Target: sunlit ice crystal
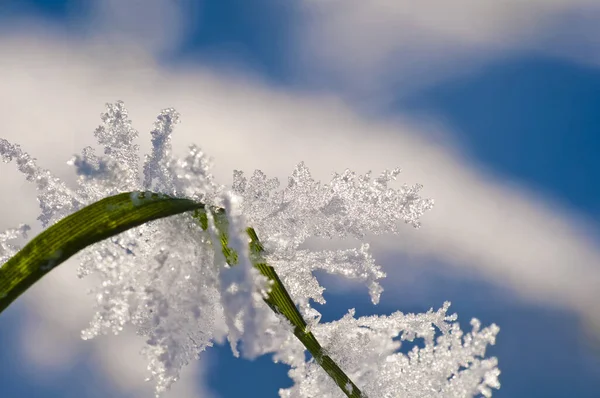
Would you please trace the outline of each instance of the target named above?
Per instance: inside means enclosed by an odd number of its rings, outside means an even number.
[[[356,318],[352,309],[340,320],[316,326],[313,331],[327,352],[349,375],[367,396],[385,398],[408,397],[456,397],[491,396],[491,388],[499,388],[497,362],[495,358],[484,358],[486,347],[493,344],[499,329],[495,324],[481,330],[478,320],[471,321],[473,328],[470,333],[464,335],[455,321],[456,315],[446,315],[450,303],[445,303],[443,307],[436,311],[431,310],[423,314],[405,314],[397,312],[387,316],[371,316]],[[343,398],[344,394],[316,362],[311,358],[302,366],[296,366],[289,373],[295,383],[292,387],[280,390],[280,396],[289,398],[310,397]],[[398,351],[406,341],[422,340],[423,348],[416,345],[406,354]]]

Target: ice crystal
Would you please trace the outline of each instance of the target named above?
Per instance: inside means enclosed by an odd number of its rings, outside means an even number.
[[[248,243],[248,237],[245,232],[245,226],[242,215],[239,211],[239,205],[236,197],[228,195],[224,203],[229,225],[228,237],[229,245],[237,254],[237,263],[235,267],[227,265],[220,273],[221,302],[226,313],[231,315],[227,317],[228,337],[234,355],[239,355],[236,345],[239,340],[243,341],[247,357],[252,358],[263,353],[261,346],[262,327],[274,321],[271,310],[264,305],[263,298],[267,295],[268,286],[266,278],[255,269],[250,259]],[[212,215],[209,215],[213,247],[220,244]]]
[[[38,201],[42,212],[38,218],[43,227],[47,227],[53,220],[59,219],[71,213],[81,205],[81,201],[77,195],[67,188],[67,186],[50,172],[37,166],[36,160],[26,153],[22,151],[19,145],[14,145],[0,137],[0,155],[5,163],[15,160],[19,171],[23,173],[28,181],[35,183],[38,190]]]
[[[397,233],[399,220],[419,228],[419,217],[433,205],[433,201],[421,198],[418,194],[421,185],[410,187],[404,185],[398,190],[388,187],[388,183],[396,178],[401,170],[385,171],[373,181],[369,173],[360,177],[348,169],[342,174],[336,173],[327,185],[313,180],[307,167],[301,162],[293,172],[285,189],[274,191],[279,185],[278,179],[268,179],[262,172],[256,171],[249,180],[239,171],[234,172],[233,190],[243,197],[243,212],[251,225],[255,228],[269,252],[268,260],[274,266],[301,304],[305,305],[308,298],[323,303],[322,289],[312,273],[316,268],[365,282],[368,286],[373,303],[377,303],[382,290],[378,280],[386,276],[367,251],[369,246],[365,244],[360,249],[332,252],[312,252],[297,249],[308,237],[343,238],[350,236],[362,239],[367,234]]]
[[[494,343],[498,328],[495,324],[482,330],[478,321],[472,321],[473,331],[464,336],[456,322],[456,315],[446,315],[450,303],[445,303],[441,309],[417,315],[397,312],[387,316],[369,316],[356,319],[353,308],[339,321],[319,325],[313,329],[315,336],[321,341],[328,353],[347,373],[366,395],[379,398],[454,397],[472,397],[480,394],[491,397],[491,388],[499,388],[497,363],[495,358],[484,359],[486,346]],[[338,387],[312,358],[301,366],[296,367],[289,373],[295,383],[293,387],[280,390],[280,396],[287,398],[312,397],[335,398],[345,396]],[[406,354],[398,351],[404,341],[411,341],[422,338],[425,347],[420,348],[416,345]],[[436,332],[441,335],[436,339]]]
[[[265,247],[264,259],[274,267],[323,346],[363,391],[371,397],[465,397],[480,394],[491,396],[490,387],[498,388],[496,359],[483,359],[487,344],[493,344],[498,328],[493,325],[482,330],[476,320],[471,333],[463,335],[454,317],[446,315],[448,303],[440,311],[417,315],[397,313],[387,316],[354,318],[353,309],[339,321],[324,324],[310,302],[324,303],[322,287],[312,273],[319,270],[365,283],[375,304],[383,291],[378,281],[386,275],[363,243],[360,248],[332,251],[310,251],[299,247],[309,237],[362,239],[366,234],[397,233],[400,221],[419,228],[419,217],[434,204],[419,196],[421,185],[390,187],[401,170],[385,171],[374,180],[369,173],[359,176],[348,170],[336,175],[326,184],[314,181],[303,162],[296,167],[283,190],[278,181],[257,170],[250,178],[235,170],[231,190],[216,184],[210,170],[213,162],[197,147],[191,146],[185,158],[175,158],[171,151],[170,137],[180,117],[174,109],[162,110],[151,133],[152,151],[141,164],[135,140],[139,134],[132,126],[123,102],[109,104],[95,135],[104,152],[99,157],[90,146],[69,161],[78,174],[78,189],[72,190],[46,170],[37,167],[35,160],[15,146],[0,138],[0,154],[5,162],[15,159],[19,169],[38,186],[41,211],[39,219],[45,227],[85,205],[112,194],[130,191],[149,191],[189,198],[226,209],[228,244],[237,254],[234,264],[221,253],[217,225],[221,221],[208,212],[208,228],[204,231],[190,215],[180,215],[148,223],[91,246],[79,254],[81,276],[98,273],[102,281],[95,291],[98,310],[82,336],[85,340],[105,333],[118,333],[130,323],[148,340],[144,352],[149,358],[150,379],[155,381],[157,395],[167,389],[178,378],[181,368],[212,344],[228,340],[234,354],[251,358],[270,352],[274,360],[292,365],[290,376],[296,385],[279,393],[283,397],[340,397],[344,395],[314,360],[306,361],[304,348],[295,337],[288,320],[270,310],[262,300],[270,286],[252,265],[245,228],[253,226]],[[4,263],[18,248],[6,242],[27,231],[23,226],[0,235],[0,259]],[[425,346],[405,354],[398,351],[403,340],[424,339]],[[134,206],[144,199],[133,193],[131,199]]]
[[[0,234],[0,264],[5,263],[11,257],[20,250],[21,247],[11,242],[20,239],[20,238],[25,239],[27,238],[27,232],[31,229],[30,225],[22,224],[15,228],[11,228]]]

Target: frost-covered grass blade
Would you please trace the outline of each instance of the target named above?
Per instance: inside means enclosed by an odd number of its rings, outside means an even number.
[[[166,195],[147,192],[128,192],[109,197],[90,205],[63,219],[42,232],[5,263],[0,269],[0,313],[5,309],[21,294],[50,271],[84,248],[147,222],[196,209],[195,216],[205,230],[207,226],[206,208],[204,204],[185,199],[173,198]],[[272,284],[265,301],[272,310],[283,315],[294,327],[294,334],[349,397],[354,398],[362,397],[360,391],[349,378],[329,356],[325,355],[321,346],[309,329],[274,269],[262,260],[264,250],[253,228],[248,228],[247,232],[251,240],[250,245],[254,265]],[[238,254],[228,246],[227,221],[224,209],[216,208],[210,210],[216,218],[220,234],[221,248],[230,265],[236,265]]]
[[[171,198],[166,196],[148,192],[131,192],[108,197],[88,206],[61,220],[42,232],[0,267],[0,313],[21,294],[51,270],[84,248],[95,243],[147,222],[204,207],[204,205],[191,200]]]

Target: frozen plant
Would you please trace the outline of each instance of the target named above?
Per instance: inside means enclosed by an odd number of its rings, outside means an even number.
[[[98,310],[82,336],[86,340],[101,334],[118,333],[129,323],[146,338],[150,377],[155,381],[157,396],[177,380],[181,368],[212,344],[228,341],[234,354],[252,358],[266,354],[292,367],[289,374],[296,384],[280,391],[280,397],[342,397],[346,396],[313,358],[305,359],[305,348],[291,332],[291,325],[281,315],[273,313],[263,300],[270,288],[265,278],[253,267],[245,227],[253,227],[265,248],[265,261],[274,267],[324,349],[368,397],[491,397],[491,388],[499,388],[497,359],[484,357],[487,345],[494,344],[498,326],[483,328],[473,319],[471,333],[462,333],[454,315],[447,315],[448,303],[438,310],[416,315],[397,312],[388,316],[354,317],[354,309],[338,321],[324,324],[310,302],[324,303],[323,288],[313,274],[316,269],[365,283],[375,305],[383,290],[379,282],[385,275],[365,244],[353,250],[313,251],[298,248],[308,237],[364,238],[365,234],[397,233],[400,221],[419,228],[419,218],[434,202],[419,196],[420,186],[389,187],[401,170],[386,171],[374,179],[369,173],[359,176],[348,170],[336,175],[326,185],[313,180],[307,167],[300,162],[284,187],[258,170],[249,178],[235,170],[231,188],[216,184],[211,173],[211,162],[197,146],[191,146],[186,157],[179,159],[171,154],[170,136],[180,117],[174,109],[162,110],[151,133],[152,149],[140,169],[139,148],[134,142],[139,134],[132,126],[123,103],[109,104],[95,135],[104,152],[98,156],[90,146],[69,161],[78,174],[78,186],[73,191],[18,147],[0,138],[0,153],[5,162],[13,160],[29,181],[37,183],[41,213],[39,218],[44,228],[79,209],[112,194],[133,191],[148,191],[191,199],[226,210],[229,243],[238,255],[234,266],[219,249],[218,218],[208,211],[205,230],[188,213],[147,223],[89,247],[79,254],[80,276],[97,273],[102,278],[94,293]],[[27,225],[0,234],[0,261],[4,262],[20,248],[7,242],[27,233]],[[423,348],[416,346],[406,354],[399,351],[404,341],[423,340]],[[133,204],[145,199],[132,193]]]

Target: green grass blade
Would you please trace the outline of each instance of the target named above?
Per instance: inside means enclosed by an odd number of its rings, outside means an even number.
[[[108,197],[86,207],[64,218],[42,232],[32,240],[27,245],[0,267],[0,313],[27,289],[55,267],[86,247],[149,221],[205,207],[204,205],[187,199],[178,199],[152,193],[132,192]]]
[[[65,218],[43,231],[16,254],[0,267],[0,313],[32,285],[57,266],[81,250],[88,246],[150,221],[185,212],[195,210],[194,216],[200,223],[203,229],[207,228],[206,208],[204,204],[185,199],[180,199],[148,192],[128,192],[106,198],[88,206]],[[294,334],[348,397],[353,398],[365,398],[358,388],[333,360],[327,355],[313,334],[308,330],[307,325],[274,269],[263,260],[264,249],[254,229],[248,227],[246,231],[251,239],[250,246],[253,265],[272,282],[272,287],[265,301],[272,310],[285,316],[294,325]],[[212,208],[221,239],[222,250],[228,262],[233,265],[237,263],[237,253],[228,247],[227,230],[227,220],[224,209]]]

